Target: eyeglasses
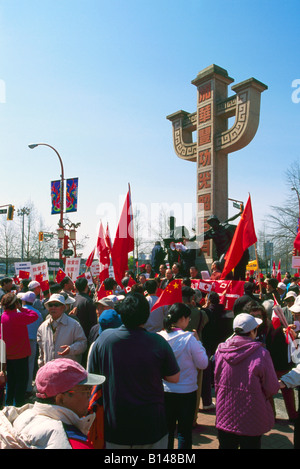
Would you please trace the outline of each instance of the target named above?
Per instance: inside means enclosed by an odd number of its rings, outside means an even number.
[[[63,306],[62,303],[50,303],[49,302],[48,307],[58,307]]]

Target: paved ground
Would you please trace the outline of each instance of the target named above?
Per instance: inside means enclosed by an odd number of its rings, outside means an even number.
[[[277,419],[274,428],[268,433],[263,436],[262,441],[262,449],[293,449],[293,437],[294,427],[289,423],[281,393],[280,393],[274,398]],[[217,449],[218,445],[217,434],[215,426],[215,411],[206,412],[202,411],[198,413],[197,427],[193,430],[193,449]],[[297,393],[296,395],[296,403],[297,401]]]

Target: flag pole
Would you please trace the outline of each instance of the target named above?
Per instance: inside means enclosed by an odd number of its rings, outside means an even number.
[[[258,280],[260,292],[260,299],[262,299],[262,288],[260,276],[260,272],[258,258],[257,248],[257,244],[255,242],[254,247],[255,247],[255,251],[257,266]]]

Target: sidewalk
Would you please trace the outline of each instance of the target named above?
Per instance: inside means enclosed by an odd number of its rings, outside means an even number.
[[[274,399],[277,417],[275,425],[273,429],[262,437],[262,449],[293,449],[293,439],[294,427],[289,423],[285,409],[281,393],[279,393]],[[215,426],[215,411],[201,411],[198,413],[197,426],[193,431],[193,449],[218,449],[218,445],[217,432]]]

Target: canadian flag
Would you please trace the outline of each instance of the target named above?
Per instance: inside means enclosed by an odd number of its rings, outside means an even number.
[[[274,328],[275,329],[279,328],[281,326],[281,322],[279,317],[276,312],[276,311],[273,310],[272,312],[272,316],[271,318],[272,324]]]
[[[273,262],[273,266],[272,277],[275,278],[276,278],[276,268],[275,261]]]
[[[281,282],[281,258],[278,263],[277,276],[278,283],[279,282]]]

